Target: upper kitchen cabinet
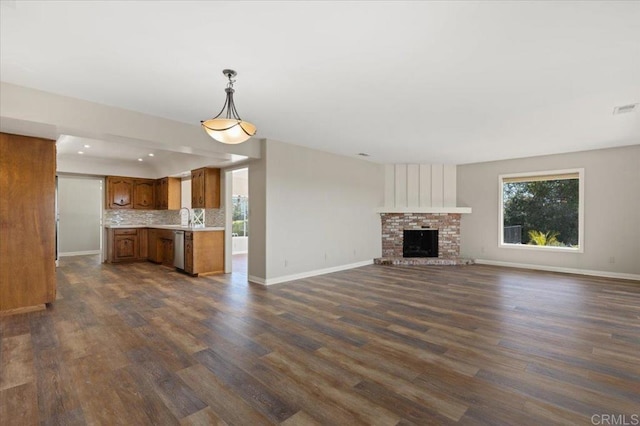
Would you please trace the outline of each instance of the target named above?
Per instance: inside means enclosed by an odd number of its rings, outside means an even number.
[[[133,179],[126,177],[106,176],[107,197],[106,204],[108,209],[133,209]]]
[[[201,169],[192,170],[191,181],[192,197],[191,208],[220,208],[220,169],[216,168],[199,168]]]
[[[151,179],[133,179],[133,201],[134,209],[153,209],[156,207],[155,200],[155,180]]]
[[[0,133],[0,221],[1,225],[0,248],[0,311],[15,312],[40,307],[55,300],[56,296],[55,252],[55,194],[56,148],[55,141],[44,139]]]
[[[156,208],[162,210],[179,210],[181,206],[181,178],[166,177],[161,179],[156,180]]]
[[[107,189],[106,194],[106,203],[107,209],[155,209],[155,180],[151,179],[141,179],[126,177],[106,176],[106,185]]]

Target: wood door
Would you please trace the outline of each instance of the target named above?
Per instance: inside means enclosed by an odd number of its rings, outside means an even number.
[[[161,186],[160,179],[154,181],[155,204],[155,209],[162,209],[161,204]]]
[[[166,201],[166,208],[170,210],[180,210],[182,202],[181,197],[181,188],[182,184],[180,178],[169,177],[167,178]]]
[[[200,168],[192,171],[192,208],[220,208],[220,169],[216,168]]]
[[[149,260],[155,263],[161,263],[161,256],[159,256],[158,243],[159,239],[158,234],[158,230],[154,229],[148,229],[148,260]]]
[[[138,236],[136,235],[114,235],[114,261],[118,261],[135,260],[138,258],[138,252],[137,248]]]
[[[160,184],[159,201],[159,208],[162,209],[168,209],[168,178],[163,178],[159,180]]]
[[[198,169],[192,171],[192,178],[191,182],[192,188],[192,197],[191,208],[205,208],[205,169]]]
[[[155,188],[153,180],[145,179],[134,179],[133,184],[133,201],[134,209],[153,209],[155,206]]]
[[[138,229],[138,258],[142,260],[147,260],[149,255],[148,234],[148,229],[144,228]]]
[[[55,190],[56,148],[55,141],[43,139],[0,133],[0,222],[1,226],[0,245],[0,311],[24,308],[54,302],[56,295],[55,258]]]
[[[185,259],[184,268],[185,272],[192,274],[197,273],[194,271],[193,254],[193,232],[185,232]]]
[[[205,204],[204,208],[220,208],[220,169],[216,168],[205,168]]]
[[[162,238],[162,264],[168,266],[174,266],[174,244],[173,239]]]
[[[107,192],[107,205],[109,209],[129,209],[133,208],[133,203],[132,198],[133,192],[133,179],[124,177],[107,176],[106,180]]]

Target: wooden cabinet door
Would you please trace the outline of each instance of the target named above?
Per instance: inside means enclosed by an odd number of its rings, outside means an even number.
[[[114,235],[114,261],[135,260],[138,258],[138,254],[137,245],[138,235]]]
[[[192,171],[192,208],[220,208],[220,169],[216,168],[203,168]]]
[[[107,209],[133,209],[133,181],[131,178],[111,176],[106,177],[107,195]]]
[[[192,186],[192,197],[191,208],[205,208],[205,169],[198,169],[192,171],[192,178],[191,182]]]
[[[197,273],[194,271],[193,252],[193,232],[185,232],[185,259],[184,268],[185,272],[192,274]]]
[[[220,208],[220,169],[216,168],[207,168],[205,172],[205,208]]]
[[[154,181],[154,185],[155,203],[155,209],[162,209],[161,204],[161,188],[160,179]]]
[[[156,181],[156,186],[158,190],[156,192],[156,204],[159,210],[165,210],[169,208],[169,178],[163,178]]]
[[[133,201],[135,209],[151,209],[155,208],[155,188],[153,180],[145,179],[134,179],[133,184]]]
[[[161,239],[162,243],[162,264],[168,266],[174,266],[174,254],[173,239],[166,239]]]
[[[148,230],[143,228],[138,230],[138,258],[142,260],[146,260],[149,254],[148,245]]]
[[[148,229],[148,260],[149,260],[155,263],[161,263],[161,257],[159,257],[158,242],[159,242],[158,229]]]

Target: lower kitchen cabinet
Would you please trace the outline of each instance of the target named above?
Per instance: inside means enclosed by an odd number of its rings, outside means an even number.
[[[142,261],[148,260],[154,263],[174,267],[174,231],[170,229],[150,228],[109,228],[107,234],[107,263]],[[184,272],[194,276],[202,274],[219,274],[224,273],[224,231],[217,230],[184,231]]]
[[[185,272],[193,275],[204,274],[213,274],[224,273],[224,231],[186,231],[185,234]]]
[[[146,259],[146,252],[144,257],[141,257],[139,229],[135,228],[119,228],[117,229],[112,229],[108,232],[107,251],[107,262],[113,263],[139,260]]]
[[[174,266],[174,240],[172,234],[171,239],[165,238],[160,238],[161,244],[161,250],[162,252],[161,263],[166,266]]]
[[[172,230],[160,229],[152,229],[154,228],[148,230],[148,260],[154,263],[161,264],[169,266],[173,266],[174,260],[173,258],[174,254],[174,234]]]

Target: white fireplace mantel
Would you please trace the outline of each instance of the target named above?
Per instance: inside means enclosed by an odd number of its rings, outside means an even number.
[[[443,213],[471,214],[472,210],[472,207],[380,207],[375,209],[375,213],[428,213],[426,214]]]

